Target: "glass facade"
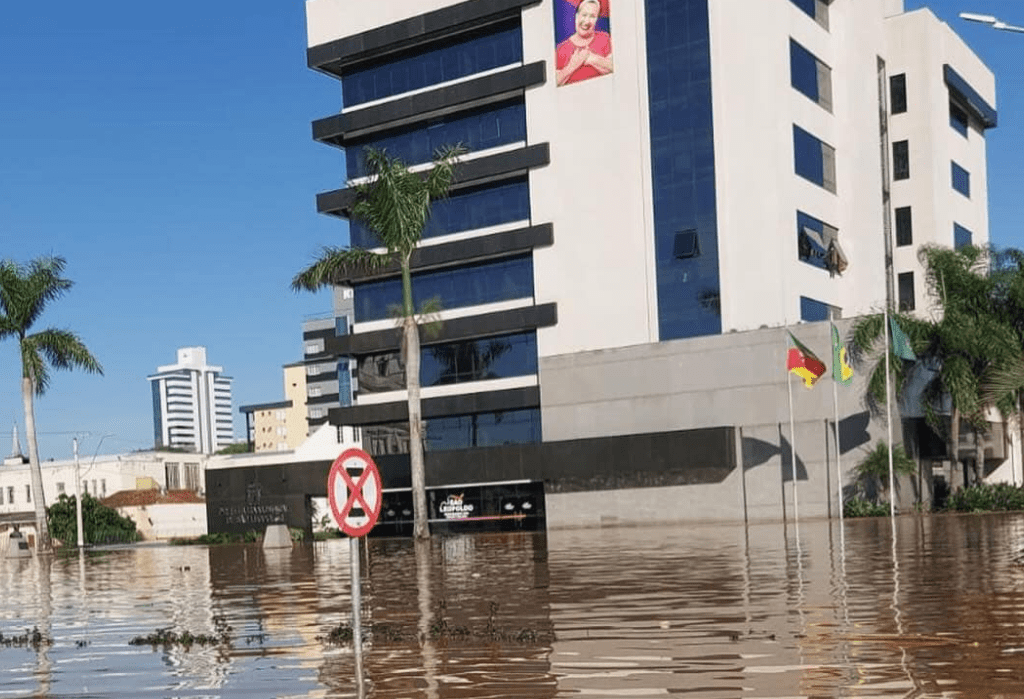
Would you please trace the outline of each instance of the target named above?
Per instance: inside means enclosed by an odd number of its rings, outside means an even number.
[[[348,178],[357,178],[367,175],[364,149],[368,147],[387,151],[390,156],[410,165],[430,162],[439,149],[460,144],[470,152],[477,151],[526,140],[526,122],[524,101],[519,99],[454,114],[408,127],[397,129],[347,144],[345,151]]]
[[[499,67],[522,62],[522,36],[518,18],[462,35],[458,38],[446,37],[442,47],[435,44],[410,50],[397,56],[393,55],[345,75],[342,80],[344,106],[351,106],[454,80]]]
[[[708,14],[708,0],[645,0],[647,61],[651,143],[655,252],[660,340],[721,333],[718,230],[717,225]],[[675,255],[676,233],[694,229],[700,241],[699,254],[680,258]]]
[[[952,188],[966,197],[970,198],[970,173],[954,161],[951,161],[951,166]]]
[[[532,256],[527,255],[412,274],[412,287],[414,303],[418,309],[424,300],[435,298],[439,300],[441,309],[450,309],[534,296]],[[386,319],[392,316],[391,308],[400,308],[402,303],[402,286],[401,277],[354,285],[355,317],[357,322]]]
[[[453,233],[478,229],[515,221],[528,221],[530,217],[530,199],[527,178],[518,178],[513,180],[498,181],[477,187],[457,191],[445,199],[437,200],[432,203],[430,215],[423,232],[423,238],[437,237]],[[380,246],[379,239],[361,222],[353,220],[350,224],[350,238],[352,246],[368,248]]]
[[[539,408],[522,409],[441,417],[426,419],[425,451],[437,451],[541,442],[541,422]],[[362,427],[364,446],[372,456],[408,453],[408,422]]]
[[[421,387],[438,386],[537,374],[537,352],[535,331],[517,334],[426,346],[421,349]],[[360,357],[358,361],[358,381],[361,394],[403,390],[405,386],[405,373],[398,352],[387,352]]]

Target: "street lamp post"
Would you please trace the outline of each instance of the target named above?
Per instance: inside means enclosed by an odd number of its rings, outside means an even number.
[[[75,484],[76,506],[77,544],[78,548],[82,549],[84,545],[83,522],[81,491],[80,466],[78,448],[78,440],[76,436],[73,440],[73,446],[75,466]]]
[[[990,15],[979,14],[963,12],[958,15],[963,19],[988,25],[995,29],[1020,33],[1024,33],[1024,27],[1016,26],[1008,24]]]

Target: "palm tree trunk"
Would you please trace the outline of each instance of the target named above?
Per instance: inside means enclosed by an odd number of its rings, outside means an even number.
[[[34,417],[33,392],[33,383],[30,377],[23,377],[22,384],[22,393],[25,418],[26,436],[28,444],[34,509],[35,510],[37,538],[36,547],[37,554],[50,554],[52,550],[47,521],[42,479]]]
[[[403,325],[403,345],[405,353],[406,385],[408,398],[409,430],[410,439],[409,448],[414,511],[414,539],[429,539],[429,533],[425,487],[425,469],[423,447],[420,388],[420,345],[411,290],[411,274],[408,255],[402,261],[403,299],[404,314]]]

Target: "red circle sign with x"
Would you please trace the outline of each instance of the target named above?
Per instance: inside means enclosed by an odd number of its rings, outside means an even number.
[[[378,469],[370,456],[361,449],[351,448],[342,453],[333,463],[328,478],[328,498],[334,519],[342,531],[350,537],[359,537],[366,535],[376,523],[382,506],[382,482]]]

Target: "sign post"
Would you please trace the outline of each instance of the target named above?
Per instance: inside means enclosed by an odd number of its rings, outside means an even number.
[[[361,449],[352,448],[343,452],[333,463],[328,478],[328,498],[333,516],[340,529],[350,537],[351,592],[353,611],[353,622],[352,626],[356,681],[358,696],[363,697],[365,692],[362,662],[361,597],[359,540],[369,532],[376,523],[382,506],[382,482],[378,469],[370,456]]]

